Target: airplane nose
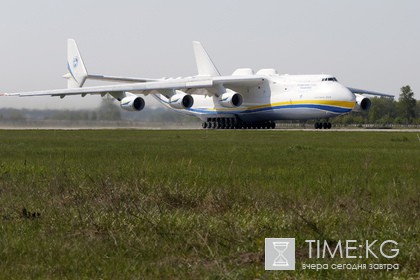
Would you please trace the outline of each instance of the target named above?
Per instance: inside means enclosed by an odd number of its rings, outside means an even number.
[[[356,102],[356,96],[346,87],[337,82],[336,83],[330,84],[329,87],[329,92],[335,97],[334,99],[342,101],[351,102]]]
[[[356,102],[356,96],[346,87],[341,85],[342,89],[340,90],[342,91],[341,95],[344,101],[355,102]]]
[[[327,85],[323,85],[323,90],[322,90],[326,95],[330,96],[333,100],[349,102],[356,102],[356,98],[354,94],[346,87],[337,82],[333,82],[335,83],[330,83]]]

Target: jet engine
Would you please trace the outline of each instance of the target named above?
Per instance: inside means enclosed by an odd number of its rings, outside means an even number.
[[[181,91],[177,90],[176,89],[176,94],[169,98],[169,104],[172,108],[179,109],[187,109],[192,107],[194,103],[194,100],[192,96],[185,93]]]
[[[143,110],[145,106],[145,102],[143,98],[133,95],[132,95],[124,97],[120,102],[120,106],[125,110],[130,111],[139,111]]]
[[[241,106],[243,101],[243,99],[242,95],[236,92],[232,91],[227,91],[227,92],[219,96],[219,104],[223,106],[224,107],[232,108]]]
[[[370,109],[371,105],[371,100],[368,98],[364,96],[359,94],[355,94],[356,98],[356,103],[354,108],[353,111],[359,112],[363,111],[367,111]]]

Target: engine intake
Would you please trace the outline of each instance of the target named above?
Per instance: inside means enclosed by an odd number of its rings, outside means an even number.
[[[181,91],[177,90],[176,89],[176,94],[172,96],[169,100],[169,104],[172,108],[179,109],[188,109],[192,107],[194,103],[194,100],[192,96],[185,93]]]
[[[145,106],[145,102],[143,98],[136,96],[127,96],[122,99],[120,103],[121,108],[128,111],[139,111],[143,110]]]
[[[354,108],[353,111],[359,112],[363,111],[367,111],[370,109],[371,105],[371,100],[368,98],[364,96],[359,94],[355,94],[356,98],[356,103]]]

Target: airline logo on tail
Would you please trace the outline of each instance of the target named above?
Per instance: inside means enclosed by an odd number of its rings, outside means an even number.
[[[73,63],[73,68],[76,68],[77,67],[79,62],[79,58],[76,56],[75,58],[74,56]]]

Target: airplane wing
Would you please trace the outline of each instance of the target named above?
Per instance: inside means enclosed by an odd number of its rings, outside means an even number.
[[[377,96],[390,98],[394,98],[394,95],[392,95],[381,93],[370,91],[360,89],[352,88],[348,87],[348,88],[352,93],[359,94],[363,94]]]
[[[167,95],[168,91],[180,90],[190,94],[213,95],[219,92],[220,86],[228,88],[246,88],[254,86],[257,86],[265,81],[264,77],[257,76],[243,77],[239,76],[209,77],[198,76],[196,77],[175,79],[159,80],[148,82],[139,82],[126,84],[88,87],[51,90],[29,92],[7,93],[4,95],[25,97],[30,96],[59,96],[62,98],[69,95],[80,95],[84,96],[88,94],[95,94],[104,95],[108,93],[112,95],[117,95],[122,92],[130,92],[136,94],[162,94]]]

